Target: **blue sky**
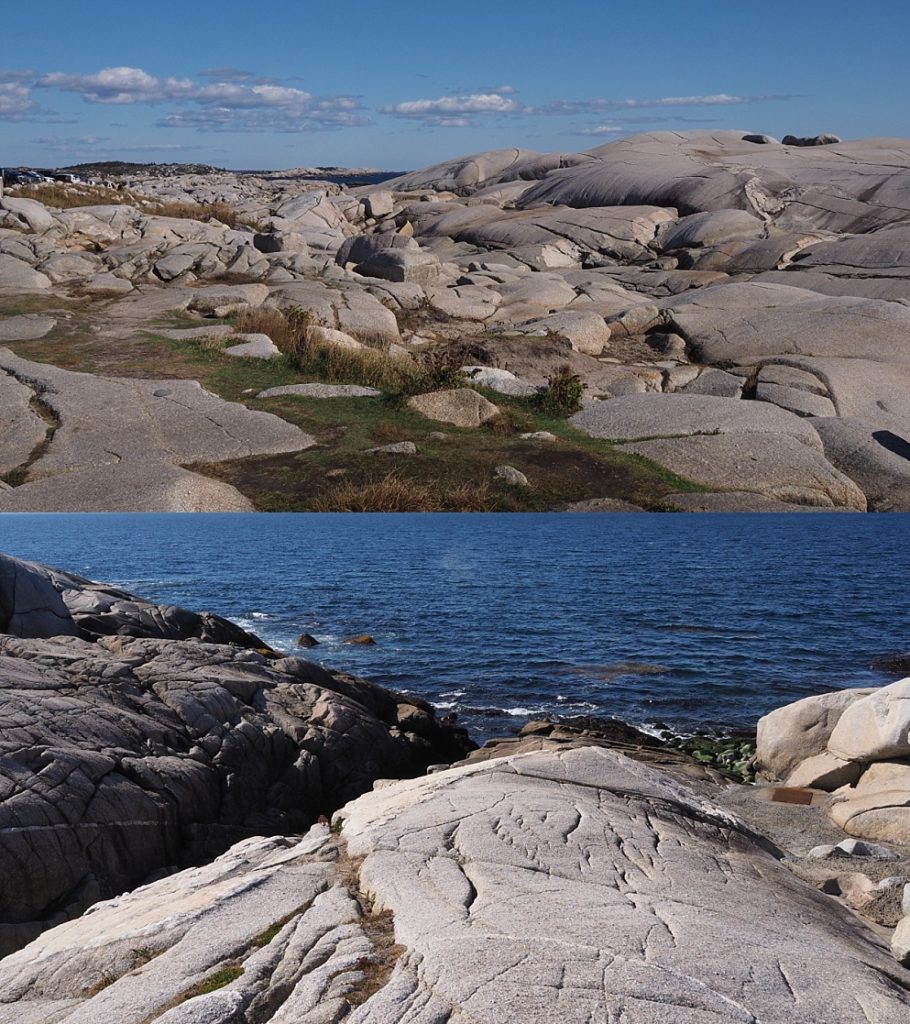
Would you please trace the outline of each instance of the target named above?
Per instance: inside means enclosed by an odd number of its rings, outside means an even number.
[[[910,32],[910,4],[896,0],[741,3],[737,0],[572,3],[502,0],[486,5],[419,5],[367,2],[278,4],[163,0],[142,4],[104,0],[26,3],[8,0],[0,17],[0,164],[62,166],[70,162],[116,158],[140,161],[202,161],[236,169],[331,165],[410,169],[462,154],[512,145],[539,150],[583,150],[641,131],[739,128],[779,135],[833,132],[845,138],[910,135],[906,47]]]

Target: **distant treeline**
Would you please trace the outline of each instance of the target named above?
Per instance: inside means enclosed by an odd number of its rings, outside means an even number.
[[[205,164],[145,163],[138,163],[123,161],[101,161],[76,164],[60,169],[61,171],[78,174],[101,175],[130,175],[171,176],[185,174],[201,174],[224,173],[225,169]]]

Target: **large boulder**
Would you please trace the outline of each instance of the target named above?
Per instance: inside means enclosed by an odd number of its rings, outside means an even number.
[[[279,838],[247,840],[208,866],[172,876],[97,906],[81,919],[61,925],[0,963],[0,1021],[104,1024],[252,1024],[257,1021],[368,1024],[454,1022],[497,1024],[511,1018],[532,1024],[622,1020],[626,1024],[768,1021],[772,1024],[903,1024],[910,1013],[910,976],[848,910],[791,875],[772,848],[729,813],[654,770],[613,751],[583,747],[499,758],[384,787],[347,805],[337,817],[338,830],[316,825],[302,841]]]
[[[459,388],[428,393],[411,397],[407,402],[408,406],[427,418],[461,427],[477,427],[495,417],[499,412],[498,407],[470,388]]]
[[[0,290],[24,291],[42,291],[50,288],[52,282],[48,276],[35,269],[23,260],[0,252]]]
[[[806,446],[820,451],[821,444],[815,430],[802,419],[775,407],[762,403],[735,401],[713,395],[687,394],[630,395],[592,404],[572,417],[573,425],[592,436],[624,442],[663,437],[674,438],[699,435],[746,434],[779,434],[794,438]]]
[[[23,638],[47,638],[60,635],[78,636],[87,640],[113,635],[179,640],[195,638],[205,642],[232,645],[260,650],[266,647],[263,641],[227,620],[210,612],[199,613],[168,604],[158,605],[109,585],[96,583],[76,575],[0,553],[0,632]]]
[[[876,690],[846,708],[834,728],[828,741],[828,750],[843,759],[867,762],[910,757],[910,677]]]
[[[830,809],[831,819],[853,837],[910,846],[910,760],[898,761],[882,760],[871,764],[853,787],[845,786],[835,792]]]
[[[778,708],[758,720],[757,731],[756,769],[772,781],[785,781],[800,763],[826,751],[831,734],[844,712],[855,703],[873,692],[870,688],[855,688],[819,694]]]
[[[691,355],[700,362],[750,362],[781,355],[856,358],[886,363],[910,363],[910,308],[896,303],[852,296],[822,296],[802,288],[761,282],[718,284],[676,297],[665,304],[664,314],[673,330],[687,339]]]

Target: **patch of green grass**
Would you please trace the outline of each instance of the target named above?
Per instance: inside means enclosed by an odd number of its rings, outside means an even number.
[[[271,943],[278,934],[283,926],[283,924],[277,922],[254,937],[251,944],[257,948],[262,948]]]
[[[209,994],[222,988],[241,977],[244,972],[243,966],[238,965],[227,965],[212,974],[182,996],[184,1002],[201,995]]]
[[[0,475],[0,481],[12,487],[18,487],[25,483],[28,475],[28,470],[26,466],[19,466]]]

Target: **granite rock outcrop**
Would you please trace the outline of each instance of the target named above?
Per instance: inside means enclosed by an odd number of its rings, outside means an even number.
[[[537,153],[513,148],[465,156],[371,186],[349,188],[289,175],[189,175],[129,180],[128,202],[57,210],[23,196],[0,198],[0,294],[93,295],[106,311],[99,337],[132,346],[160,316],[179,310],[200,320],[251,308],[306,313],[313,329],[407,359],[448,358],[481,370],[510,372],[533,389],[563,364],[582,379],[590,408],[640,394],[671,427],[676,394],[706,395],[726,402],[730,419],[751,417],[756,406],[774,408],[812,432],[810,444],[793,444],[794,427],[768,430],[745,451],[728,436],[674,436],[668,428],[627,448],[702,487],[709,496],[695,504],[764,508],[776,502],[803,507],[886,510],[910,508],[910,413],[905,398],[910,349],[910,144],[905,140],[841,141],[830,135],[777,141],[750,132],[646,133],[579,153]],[[55,409],[53,370],[23,370],[4,355],[1,367],[10,378],[9,440],[0,445],[1,472],[13,476],[0,508],[249,508],[218,480],[204,485],[179,466],[183,451],[151,459],[147,473],[156,485],[143,490],[128,457],[117,469],[97,446],[80,454],[78,470],[63,475],[40,445],[38,413],[24,377],[39,381],[41,399]],[[235,226],[155,214],[161,202],[226,202],[240,218]],[[306,447],[299,434],[279,442],[261,420],[240,430],[250,454]],[[0,338],[15,346],[19,360],[36,327],[19,316],[0,321]],[[187,463],[250,455],[209,453],[201,443]],[[65,408],[62,419],[88,416],[85,402]],[[608,438],[591,412],[595,435]],[[74,393],[71,379],[58,394]]]
[[[150,603],[61,572],[3,557],[0,561],[0,767],[0,950],[8,953],[57,923],[79,915],[92,903],[129,889],[153,874],[210,858],[244,836],[299,832],[371,786],[375,778],[411,775],[463,755],[471,747],[462,731],[441,725],[425,703],[297,658],[278,656],[258,639],[219,617]]]
[[[508,1015],[527,1021],[751,1021],[845,1024],[900,1024],[910,1011],[910,977],[849,911],[792,876],[769,844],[709,799],[614,751],[587,747],[510,756],[386,785],[342,808],[334,830],[318,824],[303,838],[249,839],[205,867],[175,875],[97,905],[79,920],[59,925],[0,963],[0,1021],[30,1024],[143,1024],[349,1021],[353,1024],[396,1021],[498,1024]]]

